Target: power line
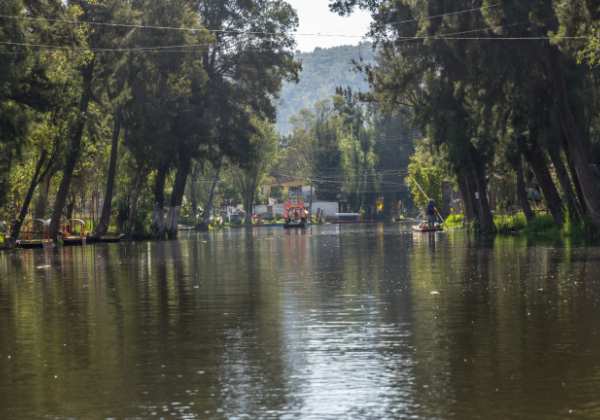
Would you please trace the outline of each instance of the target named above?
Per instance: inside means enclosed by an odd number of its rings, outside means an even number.
[[[80,25],[85,24],[95,26],[120,27],[134,29],[143,29],[164,30],[190,32],[195,33],[200,32],[220,33],[238,35],[256,35],[295,36],[318,37],[364,38],[364,35],[341,34],[331,33],[305,33],[283,32],[244,30],[218,29],[210,29],[202,27],[195,28],[151,25],[108,22],[85,21],[79,20],[72,20],[53,18],[35,17],[8,15],[0,14],[0,18],[18,20],[22,19],[32,21],[40,20],[52,22],[58,22],[76,25]]]
[[[171,26],[138,24],[113,22],[103,22],[40,17],[0,14],[0,18],[16,20],[25,20],[34,21],[38,20],[52,22],[58,22],[76,25],[86,24],[95,26],[118,27],[134,29],[146,29],[176,31],[191,32],[204,32],[233,34],[244,35],[242,34],[257,35],[285,35],[317,37],[363,38],[365,35],[338,34],[330,33],[287,33],[283,32],[230,30],[228,29],[211,29],[202,27],[196,28]],[[392,23],[399,24],[408,23],[420,20],[429,20],[468,13],[475,11],[493,8],[500,6],[502,4],[498,3],[483,7],[466,9],[429,16],[420,19],[414,18]]]
[[[53,22],[59,22],[76,25],[85,24],[95,26],[120,27],[135,29],[146,29],[161,30],[180,31],[196,33],[197,32],[204,32],[239,35],[264,35],[312,37],[327,37],[350,38],[356,39],[365,37],[365,35],[339,34],[331,33],[304,33],[282,32],[243,30],[219,29],[211,29],[202,27],[196,28],[168,26],[110,22],[101,22],[39,17],[0,14],[0,18],[18,20],[25,20],[34,21],[39,20]],[[498,7],[502,4],[498,3],[483,7],[466,9],[429,16],[419,19],[416,18],[390,23],[401,24],[422,20],[430,20],[440,18],[447,16],[453,16]],[[409,37],[411,38],[418,39],[418,37]]]
[[[68,50],[98,52],[155,52],[168,53],[189,52],[200,47],[206,47],[209,43],[180,45],[137,47],[109,48],[91,48],[72,46],[43,44],[16,42],[9,41],[7,42],[0,42],[0,45],[16,46],[52,50]],[[542,36],[532,36],[528,37],[524,36],[497,36],[475,37],[451,36],[439,35],[437,36],[428,36],[400,37],[396,39],[400,41],[427,40],[462,40],[485,41],[539,41],[562,40],[588,40],[587,36],[558,36],[554,37]]]
[[[401,24],[415,22],[422,20],[431,20],[441,18],[448,16],[452,16],[469,13],[471,12],[484,10],[498,7],[502,5],[501,3],[497,3],[490,5],[476,8],[466,9],[434,15],[427,16],[422,18],[413,18],[400,21],[396,22],[388,22],[388,24]]]

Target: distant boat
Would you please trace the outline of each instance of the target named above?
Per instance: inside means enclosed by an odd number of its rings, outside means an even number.
[[[338,223],[342,224],[349,223],[361,223],[362,221],[362,217],[360,213],[336,213],[335,216],[335,222]]]
[[[121,241],[125,236],[124,234],[120,234],[118,235],[104,235],[97,239],[97,242],[104,243],[117,243]]]
[[[435,224],[433,227],[427,224],[427,223],[423,223],[419,225],[414,225],[412,228],[413,231],[421,233],[427,233],[443,231],[443,227],[439,224]]]
[[[285,218],[284,228],[288,229],[291,228],[305,228],[308,222],[309,213],[304,204],[303,200],[298,197],[289,200],[285,205],[284,208],[284,220]]]
[[[288,221],[284,224],[284,228],[286,229],[295,228],[305,228],[306,226],[306,220],[304,219],[300,219],[298,220],[294,220]]]

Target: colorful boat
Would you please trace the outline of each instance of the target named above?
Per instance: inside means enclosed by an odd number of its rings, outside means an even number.
[[[304,203],[302,199],[297,198],[295,199],[290,199],[284,206],[284,228],[288,229],[293,228],[305,228],[308,223],[309,212],[305,207]]]

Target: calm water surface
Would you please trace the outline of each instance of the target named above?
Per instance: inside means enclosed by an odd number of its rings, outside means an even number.
[[[529,419],[600,418],[600,248],[532,245],[521,239],[502,238],[485,244],[457,234],[414,235],[397,227],[324,227],[301,232],[278,229],[242,230],[184,237],[178,242],[117,244],[0,254],[0,419],[58,418],[375,419],[383,418],[464,419]]]

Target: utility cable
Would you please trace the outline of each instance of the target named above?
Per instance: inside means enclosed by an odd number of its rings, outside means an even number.
[[[196,28],[156,25],[149,25],[128,23],[108,22],[102,22],[53,18],[0,14],[0,18],[16,20],[28,20],[32,21],[39,20],[51,22],[57,22],[78,25],[84,24],[96,26],[118,27],[134,29],[147,29],[177,31],[192,32],[200,32],[207,31],[213,33],[238,34],[267,35],[286,35],[316,37],[334,37],[363,38],[365,35],[338,34],[328,33],[290,33],[266,31],[239,31],[224,29],[210,29],[201,27]],[[466,9],[434,15],[421,18],[414,18],[402,21],[389,23],[401,24],[413,22],[421,20],[431,20],[448,16],[453,16],[501,6],[500,2],[483,7]]]

